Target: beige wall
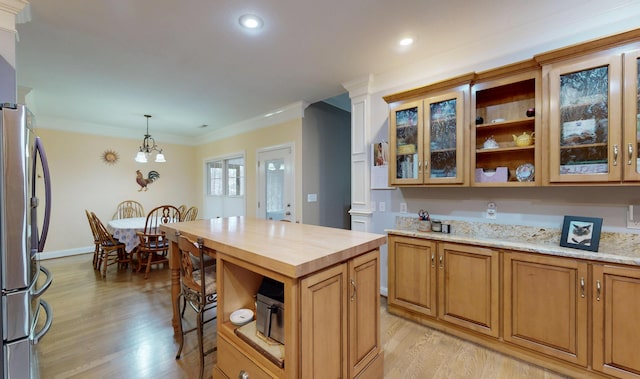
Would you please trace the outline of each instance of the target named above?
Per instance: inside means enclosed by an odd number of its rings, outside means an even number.
[[[200,187],[192,185],[198,168],[194,163],[196,154],[193,147],[159,143],[164,150],[168,162],[140,164],[133,159],[141,141],[126,139],[91,135],[39,128],[36,132],[42,139],[49,162],[52,179],[52,217],[45,252],[54,255],[64,251],[78,251],[92,246],[93,241],[84,210],[94,211],[103,222],[110,220],[118,203],[123,200],[132,199],[142,203],[147,212],[155,206],[168,203],[178,205],[183,204],[201,206]],[[151,169],[160,172],[160,179],[148,186],[148,191],[138,192],[139,187],[136,182],[136,172],[139,168],[146,176]],[[121,157],[115,165],[105,164],[101,157],[103,152],[108,149],[116,151]]]
[[[246,216],[255,216],[257,201],[257,181],[256,156],[259,149],[290,143],[295,144],[295,174],[296,188],[295,192],[296,212],[296,220],[301,222],[302,216],[302,153],[300,148],[302,139],[302,119],[295,119],[290,121],[212,142],[197,147],[196,167],[197,173],[197,185],[199,189],[204,189],[204,164],[206,160],[239,152],[245,152],[246,174]]]

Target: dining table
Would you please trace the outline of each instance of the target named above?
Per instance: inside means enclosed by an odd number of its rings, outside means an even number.
[[[128,254],[134,251],[140,243],[140,239],[137,235],[137,231],[144,231],[146,221],[146,217],[137,217],[133,218],[127,218],[110,220],[107,225],[107,229],[117,240],[125,245],[125,249]]]

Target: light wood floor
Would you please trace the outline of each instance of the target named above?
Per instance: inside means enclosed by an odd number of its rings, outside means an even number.
[[[111,267],[104,280],[91,267],[91,255],[77,256],[43,261],[42,264],[51,270],[54,277],[53,284],[43,297],[53,308],[54,322],[49,332],[38,345],[40,378],[196,378],[198,373],[197,341],[195,335],[188,335],[181,360],[174,360],[178,345],[174,338],[170,320],[171,312],[169,270],[161,266],[152,270],[147,281],[141,275]],[[563,377],[544,369],[517,360],[387,313],[383,297],[381,312],[381,332],[385,352],[384,367],[385,378],[538,378],[554,379]],[[207,324],[206,344],[215,345],[215,324]],[[210,376],[216,357],[215,353],[209,356],[205,368],[205,377]],[[195,319],[188,312],[185,319]]]

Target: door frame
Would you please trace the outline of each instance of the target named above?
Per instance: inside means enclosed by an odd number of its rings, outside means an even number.
[[[262,212],[263,209],[260,205],[265,203],[264,194],[263,190],[265,185],[264,180],[264,176],[261,171],[260,164],[261,160],[263,154],[281,150],[289,150],[290,162],[289,181],[290,179],[290,191],[291,217],[293,222],[298,221],[296,210],[296,180],[295,175],[296,171],[295,166],[295,142],[289,142],[287,143],[260,148],[256,150],[256,203],[255,214],[257,218],[266,218],[266,211]]]

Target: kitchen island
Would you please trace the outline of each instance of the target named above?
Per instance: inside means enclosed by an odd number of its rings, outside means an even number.
[[[217,264],[218,315],[217,324],[217,361],[213,374],[214,378],[236,377],[245,374],[252,378],[272,377],[283,378],[340,377],[381,378],[383,374],[383,354],[380,339],[379,298],[379,246],[387,242],[384,235],[284,222],[240,217],[223,218],[162,225],[161,229],[171,241],[170,254],[174,331],[178,325],[179,259],[176,237],[181,234],[193,239],[203,237],[206,253],[216,256]],[[273,340],[262,341],[271,345],[269,349],[262,349],[236,332],[238,328],[230,322],[230,314],[235,310],[246,308],[256,311],[256,295],[264,277],[281,282],[284,288],[284,344],[280,345],[281,356],[274,356],[266,351],[273,351]]]

